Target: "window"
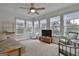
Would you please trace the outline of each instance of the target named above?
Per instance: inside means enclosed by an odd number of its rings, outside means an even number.
[[[30,38],[32,36],[33,32],[33,22],[31,21],[26,20],[25,22],[25,20],[17,19],[16,20],[16,32],[17,38],[21,39],[19,38],[19,34],[21,38],[25,39],[26,38]]]
[[[32,33],[33,31],[33,25],[32,21],[26,21],[26,32],[28,33]]]
[[[79,12],[74,12],[76,13],[72,13],[64,15],[64,34],[67,35],[69,31],[70,32],[79,32]]]
[[[47,20],[45,19],[41,20],[40,21],[40,36],[41,34],[41,30],[48,28],[47,27]]]
[[[40,29],[46,29],[47,25],[47,20],[45,18],[44,20],[40,20]]]
[[[50,28],[52,31],[52,35],[59,35],[60,33],[60,16],[56,16],[58,17],[54,17],[50,18]]]
[[[16,35],[20,35],[24,34],[24,20],[16,19]]]
[[[34,21],[34,33],[37,35],[39,35],[40,30],[39,25],[39,21]]]

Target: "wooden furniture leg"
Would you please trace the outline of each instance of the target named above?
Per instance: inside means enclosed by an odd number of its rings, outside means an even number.
[[[21,48],[19,48],[18,52],[19,50],[19,56],[21,56]]]

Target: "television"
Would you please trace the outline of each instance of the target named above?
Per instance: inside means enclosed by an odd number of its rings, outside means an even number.
[[[52,30],[42,30],[42,36],[47,36],[52,37]]]

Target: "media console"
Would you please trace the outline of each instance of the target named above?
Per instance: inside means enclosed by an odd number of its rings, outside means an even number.
[[[48,29],[40,31],[43,33],[41,35],[43,36],[39,37],[39,40],[50,44],[50,42],[51,44],[53,39],[52,38],[52,30],[46,30]]]
[[[40,36],[42,37],[39,37],[40,42],[41,41],[49,44],[53,42],[53,41],[52,37],[44,36]]]

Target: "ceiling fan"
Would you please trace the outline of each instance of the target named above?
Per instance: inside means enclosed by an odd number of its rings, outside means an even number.
[[[40,8],[36,8],[34,5],[36,4],[32,3],[30,5],[32,6],[30,8],[20,7],[20,8],[24,9],[28,9],[29,10],[28,14],[33,13],[37,13],[35,14],[39,15],[38,10],[45,10],[45,8],[44,7]]]

